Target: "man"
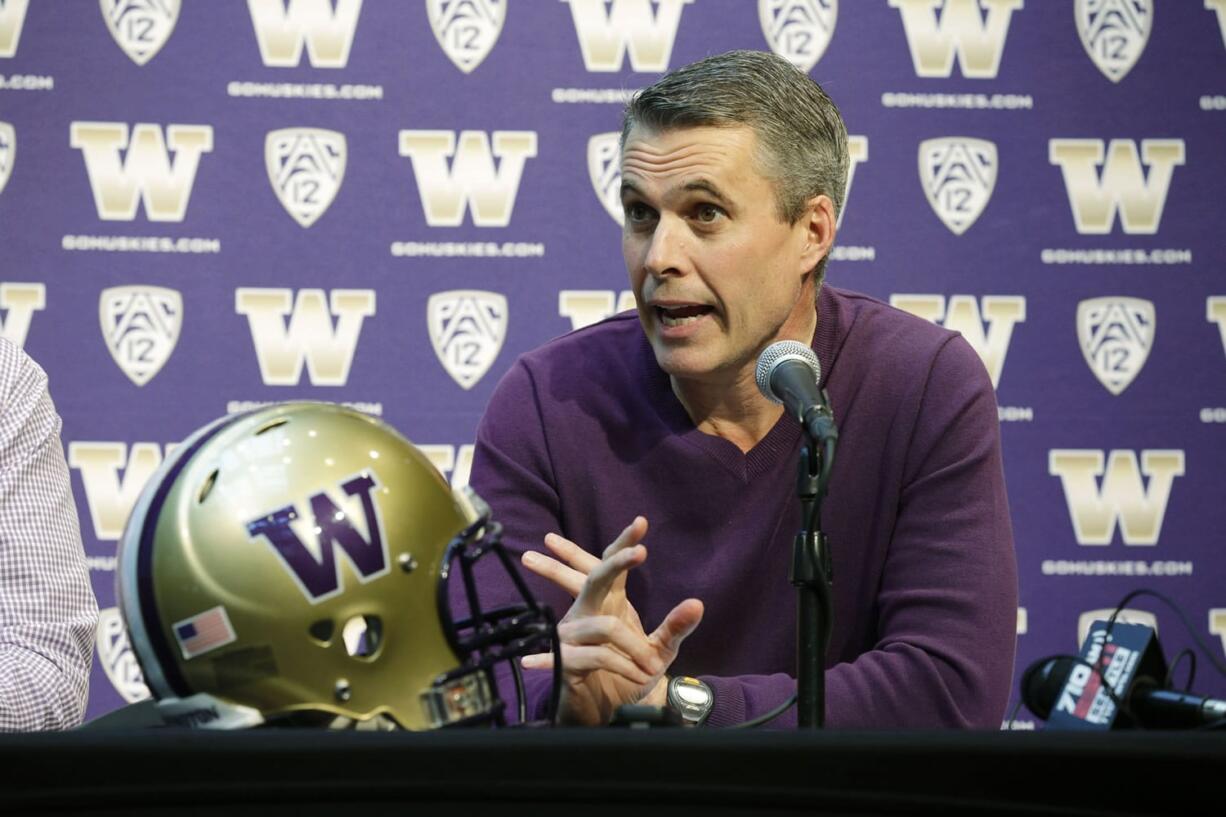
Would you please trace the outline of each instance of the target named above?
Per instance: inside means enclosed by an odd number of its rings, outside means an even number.
[[[48,393],[46,374],[29,356],[6,339],[0,337],[0,732],[71,728],[80,724],[84,717],[97,614],[96,600],[91,590],[67,468],[60,440],[61,422]]]
[[[559,723],[604,725],[621,703],[666,704],[669,678],[697,675],[714,696],[705,723],[724,727],[770,712],[796,691],[795,591],[788,581],[793,538],[801,523],[794,485],[802,433],[797,422],[759,394],[753,374],[758,356],[772,342],[791,339],[813,346],[842,434],[822,519],[833,553],[834,619],[826,672],[826,724],[837,727],[1000,727],[1012,675],[1017,597],[1015,560],[1002,469],[994,393],[982,363],[962,337],[863,296],[821,285],[847,180],[847,133],[835,106],[815,82],[780,58],[759,52],[731,52],[680,69],[637,95],[627,108],[622,136],[623,253],[638,305],[637,318],[624,314],[558,339],[520,358],[500,383],[479,429],[471,483],[494,509],[525,566],[548,582],[538,592],[566,614],[559,627],[564,678]],[[530,694],[541,702],[548,673],[527,673]],[[550,667],[554,656],[537,654],[522,661],[529,670]],[[796,724],[794,707],[771,724]],[[547,554],[533,551],[543,534]]]

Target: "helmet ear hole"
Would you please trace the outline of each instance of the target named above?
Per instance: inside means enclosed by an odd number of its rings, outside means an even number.
[[[219,471],[215,469],[209,475],[202,484],[197,495],[197,504],[202,504],[206,499],[214,486],[219,475]]]
[[[258,436],[279,427],[289,423],[289,418],[278,418],[263,425],[254,432],[254,436]]]
[[[325,645],[331,642],[334,632],[334,622],[330,619],[322,619],[316,621],[309,626],[309,633],[312,639]]]
[[[348,655],[354,658],[371,661],[378,652],[382,642],[382,625],[381,620],[378,616],[359,615],[351,618],[346,622],[342,630],[342,636]]]

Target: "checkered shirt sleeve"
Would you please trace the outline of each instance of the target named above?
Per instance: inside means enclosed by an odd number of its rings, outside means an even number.
[[[21,731],[70,728],[80,724],[84,716],[98,607],[90,583],[68,471],[60,439],[61,421],[50,398],[45,372],[19,348],[0,337],[0,731]]]

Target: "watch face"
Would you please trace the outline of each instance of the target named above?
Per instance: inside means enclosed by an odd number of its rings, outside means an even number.
[[[675,690],[677,698],[684,703],[700,707],[705,705],[709,702],[711,697],[709,691],[703,688],[689,685],[678,685]]]
[[[669,704],[688,724],[695,725],[701,723],[706,717],[713,705],[713,693],[705,683],[695,678],[680,676],[670,680],[668,691]]]

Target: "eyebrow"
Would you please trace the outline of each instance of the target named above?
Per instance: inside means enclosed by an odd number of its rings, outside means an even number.
[[[705,192],[719,201],[725,203],[729,200],[712,181],[704,179],[698,179],[684,184],[682,189],[689,192]],[[620,194],[623,198],[628,194],[644,195],[634,182],[622,179]]]

